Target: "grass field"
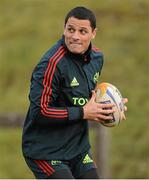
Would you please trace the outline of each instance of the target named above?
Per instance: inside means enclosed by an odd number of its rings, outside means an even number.
[[[0,167],[0,178],[3,179],[7,178],[10,179],[14,178],[19,179],[29,178],[33,178],[33,176],[29,169],[27,167],[25,163],[22,155],[21,144],[21,129],[17,128],[13,129],[12,128],[8,128],[4,129],[0,128],[0,152],[1,156]]]
[[[0,87],[0,113],[6,113],[13,112],[25,114],[28,106],[28,94],[31,74],[34,67],[44,53],[56,41],[60,38],[63,30],[63,20],[65,15],[69,9],[79,5],[84,5],[90,8],[94,11],[97,18],[98,33],[93,43],[103,51],[105,58],[104,66],[101,77],[101,81],[110,82],[117,86],[124,96],[129,98],[127,117],[127,121],[123,122],[120,126],[108,130],[111,136],[110,153],[109,158],[110,166],[113,178],[149,178],[148,163],[149,165],[149,150],[148,143],[149,133],[147,124],[148,120],[149,104],[149,75],[148,71],[149,63],[148,59],[149,55],[148,45],[149,39],[148,33],[149,29],[148,16],[149,18],[149,1],[147,0],[92,0],[77,0],[73,1],[67,0],[20,0],[0,0],[0,70],[1,74]],[[0,178],[20,178],[23,174],[24,179],[32,176],[27,170],[20,155],[21,130],[0,129],[0,153],[2,158],[0,162]]]

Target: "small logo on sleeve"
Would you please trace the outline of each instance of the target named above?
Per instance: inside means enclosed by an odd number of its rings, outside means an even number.
[[[92,162],[94,161],[89,157],[88,153],[83,160],[83,164],[93,163]]]
[[[71,87],[78,86],[79,86],[79,84],[76,78],[74,77],[70,85]]]
[[[98,72],[94,75],[93,79],[96,84],[98,81],[99,76],[99,72]]]
[[[59,160],[52,160],[51,163],[51,165],[57,165],[63,163]]]

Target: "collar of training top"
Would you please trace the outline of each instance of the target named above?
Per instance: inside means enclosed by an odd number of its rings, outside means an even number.
[[[64,41],[65,38],[63,34],[62,39],[62,43],[69,53],[70,55],[78,59],[79,59],[83,60],[82,59],[86,62],[87,62],[91,60],[90,52],[91,53],[92,48],[92,44],[90,42],[90,44],[87,51],[83,54],[77,54],[70,52],[65,43],[65,39]]]

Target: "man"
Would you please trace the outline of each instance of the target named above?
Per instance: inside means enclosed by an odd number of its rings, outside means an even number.
[[[88,134],[88,120],[99,122],[102,120],[108,120],[113,118],[109,114],[115,112],[111,109],[115,104],[99,104],[95,102],[95,97],[96,95],[94,89],[103,65],[103,54],[97,49],[92,46],[91,41],[96,35],[96,20],[92,11],[84,7],[76,7],[67,14],[65,20],[64,32],[62,38],[51,48],[47,52],[42,58],[34,70],[32,75],[29,99],[30,99],[30,105],[24,126],[23,133],[23,153],[26,161],[36,178],[67,179],[79,178],[90,179],[99,178],[96,171],[96,167],[92,159]]]

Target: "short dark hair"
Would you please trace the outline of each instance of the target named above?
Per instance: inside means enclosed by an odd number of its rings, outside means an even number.
[[[93,30],[94,29],[96,28],[96,18],[93,12],[89,9],[88,9],[85,7],[80,6],[80,7],[73,8],[73,9],[69,11],[65,18],[65,26],[67,22],[70,17],[74,17],[78,19],[87,20],[91,21],[90,22],[90,24]]]

